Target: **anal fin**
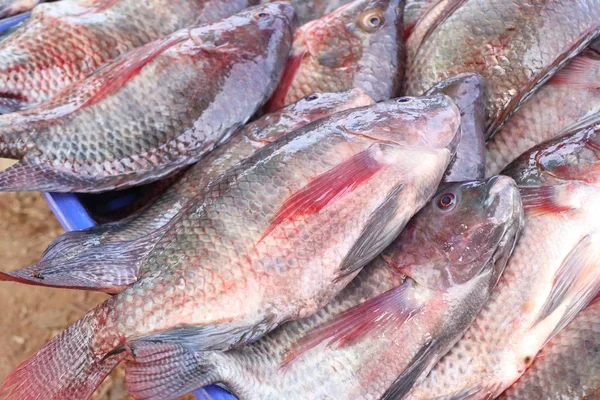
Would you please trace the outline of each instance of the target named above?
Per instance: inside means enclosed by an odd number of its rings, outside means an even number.
[[[157,343],[142,341],[134,341],[128,346],[135,360],[126,362],[126,384],[131,394],[138,400],[169,400],[190,392],[202,386],[213,383],[217,380],[216,369],[207,359],[203,353],[190,351],[185,347],[175,343]]]

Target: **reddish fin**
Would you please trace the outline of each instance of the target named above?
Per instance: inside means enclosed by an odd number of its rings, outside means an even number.
[[[377,173],[383,166],[374,159],[371,148],[357,154],[326,172],[316,177],[303,188],[299,190],[288,198],[279,210],[273,220],[258,242],[260,242],[285,220],[290,220],[304,216],[318,213],[331,202],[356,188]]]
[[[404,284],[343,312],[331,320],[317,327],[308,333],[291,347],[282,362],[282,367],[285,367],[308,351],[326,341],[328,347],[336,346],[340,348],[351,345],[367,337],[376,335],[391,329],[396,329],[403,324],[413,315],[421,309],[418,302],[411,297],[413,293],[409,281]]]
[[[560,320],[556,325],[548,340],[559,332],[575,317],[577,313],[588,305],[600,291],[600,232],[585,236],[567,256],[561,265],[554,278],[552,289],[535,323],[536,325],[559,309],[562,314]]]
[[[290,56],[287,63],[282,77],[278,86],[265,107],[265,112],[270,113],[279,109],[285,106],[285,99],[296,75],[301,65],[307,50],[302,50]]]
[[[0,398],[4,400],[79,400],[89,398],[96,388],[111,371],[122,361],[126,354],[122,353],[115,356],[102,358],[93,353],[92,347],[95,331],[94,327],[97,323],[92,312],[68,328],[44,346],[31,358],[23,363],[7,377],[0,389]]]
[[[565,67],[560,70],[549,80],[548,84],[559,85],[568,85],[575,88],[586,89],[600,89],[600,78],[599,76],[600,60],[587,57],[580,55],[580,56],[573,58]]]
[[[100,69],[82,82],[79,92],[86,93],[86,98],[78,107],[79,109],[88,107],[111,95],[117,91],[138,74],[144,67],[166,51],[172,47],[188,39],[189,35],[177,33],[162,40],[152,42],[119,58],[115,61]]]
[[[138,400],[165,400],[174,399],[200,387],[216,382],[215,367],[205,360],[202,352],[193,352],[176,343],[157,343],[138,341],[131,344],[130,349],[135,361],[128,361],[126,365],[126,383],[130,394]]]
[[[578,207],[575,197],[569,195],[569,185],[545,186],[523,186],[519,187],[520,192],[525,213],[530,216],[536,216],[553,213],[565,212]]]

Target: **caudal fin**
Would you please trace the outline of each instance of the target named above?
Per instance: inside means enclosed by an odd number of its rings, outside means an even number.
[[[99,243],[100,238],[81,232],[73,232],[66,234],[64,239],[57,239],[50,246],[38,264],[5,273],[0,273],[0,281],[8,281],[40,286],[45,286],[100,291],[112,294],[119,293],[138,280],[139,266],[163,234],[165,228],[161,228],[151,234],[135,240],[119,242]],[[75,243],[80,243],[79,250]]]
[[[93,313],[90,313],[57,336],[44,346],[32,357],[23,363],[9,375],[0,388],[0,400],[81,400],[89,398],[97,387],[103,380],[125,357],[126,352],[110,357],[95,354],[92,349],[93,336],[96,323]]]

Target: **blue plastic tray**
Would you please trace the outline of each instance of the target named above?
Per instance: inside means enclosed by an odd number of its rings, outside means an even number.
[[[88,228],[96,225],[95,221],[92,219],[79,199],[77,195],[68,193],[43,193],[44,196],[55,216],[66,231],[78,230]],[[216,385],[212,385],[198,390],[194,393],[199,400],[236,400],[236,398],[228,392]],[[11,28],[16,26],[24,21],[29,17],[30,13],[28,12],[15,16],[0,20],[0,34]],[[129,194],[122,198],[117,197],[116,201],[112,195],[110,202],[125,203],[134,199]]]

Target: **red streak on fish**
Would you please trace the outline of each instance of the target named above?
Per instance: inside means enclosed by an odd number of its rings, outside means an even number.
[[[268,114],[281,108],[285,105],[285,99],[294,79],[295,75],[299,68],[306,53],[306,49],[297,55],[291,55],[289,59],[279,85],[275,92],[272,96],[265,109]]]
[[[371,148],[355,155],[339,165],[315,178],[304,187],[292,195],[282,206],[267,229],[261,237],[259,243],[285,220],[297,219],[304,216],[318,213],[331,202],[352,191],[376,174],[383,166],[376,161],[373,157]]]

